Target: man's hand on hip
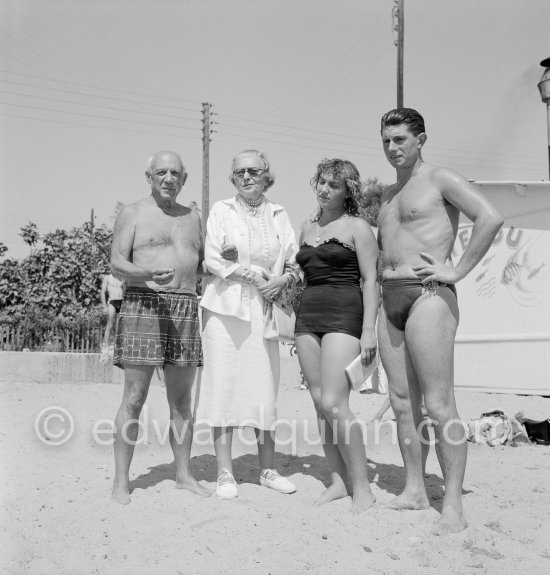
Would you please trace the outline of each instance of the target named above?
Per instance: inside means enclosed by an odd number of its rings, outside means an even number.
[[[423,283],[434,281],[451,284],[456,283],[459,279],[451,260],[449,259],[444,263],[437,261],[436,258],[425,252],[420,252],[420,256],[427,262],[412,267],[414,271]]]

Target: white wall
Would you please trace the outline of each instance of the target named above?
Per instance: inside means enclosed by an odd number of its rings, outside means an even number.
[[[486,255],[471,273],[457,285],[458,296],[461,316],[455,352],[455,385],[479,390],[550,395],[550,182],[519,183],[509,182],[475,182],[476,187],[490,200],[505,218],[504,226]],[[454,262],[460,258],[471,234],[472,223],[463,218],[460,225],[453,255]]]

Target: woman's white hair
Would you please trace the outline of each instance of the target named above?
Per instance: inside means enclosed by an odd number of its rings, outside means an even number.
[[[231,172],[229,178],[230,182],[234,185],[236,185],[235,178],[233,173],[237,159],[241,156],[250,154],[255,155],[263,161],[264,165],[265,174],[266,180],[266,189],[270,188],[275,182],[275,175],[270,169],[270,165],[269,161],[267,157],[264,153],[254,149],[244,150],[235,156],[232,161],[231,168]]]

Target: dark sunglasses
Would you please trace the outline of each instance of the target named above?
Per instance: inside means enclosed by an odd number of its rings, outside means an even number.
[[[240,179],[243,179],[245,174],[247,171],[249,175],[254,178],[261,176],[265,171],[264,169],[254,168],[243,168],[245,169],[241,169],[235,170],[233,172],[233,176]]]

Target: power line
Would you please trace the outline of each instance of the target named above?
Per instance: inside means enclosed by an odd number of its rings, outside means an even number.
[[[290,130],[307,132],[335,137],[355,140],[361,142],[370,142],[374,146],[378,147],[378,140],[374,138],[365,138],[352,135],[301,127],[294,125],[285,124],[280,122],[271,122],[267,120],[260,120],[222,113],[219,117],[241,120],[245,122],[280,127],[284,127]],[[440,149],[442,154],[449,153],[455,153],[471,155],[479,158],[480,152],[455,148],[441,148],[432,146],[430,149],[435,155]],[[514,153],[483,151],[483,155],[513,158],[517,162],[519,158],[523,158],[536,164],[536,161],[530,156]],[[19,76],[46,79],[41,76],[1,70],[0,72],[13,74]],[[118,101],[128,101],[110,96],[90,95],[91,97],[95,97]],[[67,84],[89,87],[96,89],[101,89],[100,87],[71,82]],[[47,87],[43,88],[51,91],[71,93],[71,91]],[[25,86],[25,84],[7,80],[0,80],[6,82]],[[179,109],[193,112],[197,111],[189,108],[181,107]],[[134,93],[122,90],[113,89],[113,92]],[[137,102],[135,103],[154,106],[154,104],[143,102]],[[135,110],[129,110],[130,112],[148,114],[147,112],[142,112]],[[80,95],[89,95],[85,93],[75,91],[74,93]],[[41,87],[38,85],[32,84],[28,84],[29,87]],[[184,115],[183,119],[192,119]],[[270,132],[279,135],[281,132]],[[247,129],[244,125],[239,128]],[[27,96],[35,98],[37,96]]]
[[[118,98],[101,94],[90,94],[86,92],[82,92],[73,90],[68,90],[60,88],[53,88],[36,84],[31,84],[22,82],[18,82],[1,78],[0,77],[0,82],[31,88],[37,88],[49,91],[59,92],[63,93],[96,98],[125,102],[140,104],[150,106],[158,106],[158,104],[140,101],[129,101],[128,98]],[[179,106],[170,106],[171,108],[197,113],[199,108],[193,109]]]
[[[84,106],[102,109],[121,111],[129,113],[134,113],[148,115],[156,117],[159,116],[174,119],[183,119],[181,118],[176,118],[172,115],[164,114],[160,112],[150,112],[123,108],[111,106],[107,106],[99,104],[95,104],[57,98],[53,98],[44,96],[38,96],[17,92],[13,92],[6,90],[0,90],[0,93],[17,96],[22,96],[28,98],[37,99],[43,101],[48,101],[71,104],[79,106]],[[185,117],[185,119],[191,119],[193,118]]]
[[[217,116],[227,118],[240,120],[248,122],[268,125],[272,126],[283,127],[294,130],[303,131],[324,135],[339,137],[350,138],[358,140],[367,140],[361,137],[320,130],[304,128],[299,127],[286,124],[282,124],[278,122],[272,122],[265,120],[257,120],[246,118],[241,116],[237,116],[229,115],[221,113],[216,113]]]
[[[29,64],[23,60],[22,60],[18,57],[13,55],[8,52],[1,46],[0,47],[0,51],[7,55],[9,57],[15,60],[24,66],[36,71],[38,70],[31,64]]]
[[[344,139],[346,147],[351,148],[365,150],[367,149],[374,150],[378,153],[381,149],[381,142],[354,136],[316,130],[308,130],[287,126],[293,129],[307,131],[317,134],[326,135]],[[290,139],[299,139],[325,143],[325,145],[336,144],[342,144],[342,142],[329,142],[306,135],[295,134],[286,134],[263,128],[250,127],[222,122],[216,122],[217,126],[234,128],[247,131],[258,132],[286,137]],[[439,155],[450,156],[454,159],[459,159],[472,160],[469,156],[460,155],[462,152],[466,154],[472,154],[476,160],[480,160],[480,154],[475,152],[463,150],[432,147],[426,152],[435,155]],[[536,160],[529,156],[524,156],[528,163],[537,164]],[[271,122],[257,121],[260,125],[264,123],[273,126],[279,125]],[[501,158],[506,154],[498,153],[493,153],[494,156]],[[514,155],[516,165],[523,163],[518,160],[518,156]],[[219,117],[229,117],[238,118],[233,116],[227,116],[219,113]],[[491,160],[491,158],[481,158],[481,161]],[[355,142],[348,142],[351,138]]]
[[[308,143],[306,144],[293,141],[286,141],[258,136],[249,136],[240,132],[220,130],[218,136],[230,136],[242,138],[248,138],[273,144],[279,144],[294,148],[299,148],[324,150],[326,152],[330,149],[337,150],[341,153],[351,154],[355,156],[360,155],[372,157],[382,158],[381,151],[358,146],[349,147],[339,142],[321,142],[325,145],[318,145],[314,143]],[[488,167],[493,166],[500,166],[495,159],[478,157],[474,159],[461,157],[455,154],[451,154],[447,157],[440,154],[432,154],[436,157],[442,157],[448,165],[454,165],[458,164],[471,166],[479,164],[484,164]],[[519,162],[509,169],[532,169],[532,166],[526,165]]]
[[[303,144],[296,142],[283,141],[269,138],[263,138],[260,136],[255,138],[256,140],[271,143],[269,144],[276,143],[292,147],[327,150],[330,146],[326,144],[323,146],[312,144]],[[376,152],[366,152],[362,149],[358,148],[352,151],[340,146],[338,142],[333,148],[337,148],[343,152],[354,154],[354,155],[359,154],[374,155]],[[236,132],[228,131],[219,131],[219,136],[226,135],[250,138],[248,135]]]
[[[34,78],[49,81],[58,84],[63,84],[90,88],[105,92],[105,86],[62,80],[41,75],[37,75],[6,70],[0,70],[1,73]],[[150,98],[155,98],[159,100],[178,102],[188,102],[199,106],[201,102],[188,100],[180,98],[175,98],[162,95],[143,92],[139,92],[122,89],[119,89],[109,86],[109,92],[133,95],[136,96]],[[186,108],[180,108],[189,111],[196,111]]]
[[[65,59],[67,56],[80,67],[82,67],[83,60],[87,60],[91,62],[101,69],[107,70],[110,73],[114,74],[117,80],[122,76],[121,72],[117,70],[114,70],[77,50],[74,46],[64,42],[55,36],[44,30],[27,17],[24,16],[11,5],[8,5],[12,12],[27,22],[42,34],[48,38],[48,42],[42,42],[42,44],[52,51],[52,41],[59,44],[64,48],[59,52]],[[125,78],[130,80],[131,83],[137,85],[136,82],[127,76]],[[79,58],[71,58],[72,53],[78,54]],[[36,35],[32,37],[32,41],[36,43],[37,39]],[[180,98],[176,101],[187,101]],[[170,100],[175,101],[176,99],[170,97]],[[153,96],[155,97],[168,98],[161,96]],[[186,100],[190,103],[199,103]]]
[[[310,118],[316,118],[330,106],[340,96],[343,91],[345,94],[363,78],[361,74],[350,75],[350,76],[347,80],[334,87],[332,91],[331,90],[332,95],[325,104],[321,108],[316,110],[315,114],[310,114]],[[372,67],[391,49],[391,45],[383,46],[382,50],[378,55],[370,64],[362,68],[362,72],[363,74]]]
[[[539,164],[535,160],[531,163],[515,162],[513,166],[508,167],[503,165],[498,160],[498,158],[484,158],[480,156],[476,157],[467,157],[458,155],[453,153],[439,152],[430,152],[429,155],[438,158],[442,158],[445,163],[450,164],[458,163],[471,165],[484,164],[488,166],[494,166],[503,169],[516,169],[520,168],[531,169]]]
[[[314,81],[303,86],[295,92],[280,99],[273,105],[263,109],[265,112],[280,108],[282,104],[286,103],[309,96],[323,88],[326,81],[325,79],[319,79],[319,74],[316,74]],[[350,61],[355,62],[364,55],[366,48],[364,48],[351,59],[350,54],[361,44],[367,34],[362,31],[358,41],[340,57],[340,61],[344,62],[347,66],[339,69],[335,74],[332,69],[330,80],[334,81],[335,77],[339,77],[343,74],[347,74]],[[375,27],[382,16],[385,12],[385,8],[379,12],[377,17],[371,23],[369,29]]]
[[[254,137],[263,141],[277,143],[297,147],[313,147],[317,149],[326,149],[330,147],[335,147],[353,154],[361,153],[369,155],[379,155],[380,151],[379,145],[368,145],[366,140],[357,137],[353,138],[359,143],[349,142],[350,136],[328,132],[326,134],[349,140],[345,142],[323,140],[306,135],[298,135],[286,134],[262,128],[258,128],[222,123],[216,124],[222,128],[228,127],[247,132],[259,132],[263,134],[270,134],[283,137],[285,141]],[[5,105],[39,111],[45,111],[77,117],[85,117],[129,123],[176,129],[181,129],[189,131],[199,130],[200,128],[193,128],[179,124],[166,124],[141,120],[132,120],[118,117],[89,114],[78,112],[72,112],[37,106],[30,106],[18,103],[4,102]],[[436,157],[441,157],[452,162],[464,162],[472,164],[485,164],[496,165],[493,159],[481,157],[478,153],[474,158],[458,154],[454,150],[432,148],[429,153]],[[529,163],[521,162],[516,157],[515,167],[539,165],[536,160],[529,158]],[[247,137],[247,135],[240,132],[225,131],[226,134]],[[25,116],[11,115],[14,117],[21,117],[27,119],[36,119]],[[140,133],[160,133],[158,132],[134,131]],[[80,124],[91,127],[100,127],[87,124]],[[315,130],[315,134],[324,132]],[[504,154],[495,154],[500,158]],[[137,113],[145,113],[147,112],[131,111]],[[54,123],[59,123],[59,120],[53,120]],[[315,143],[322,144],[322,146],[316,146]],[[223,128],[220,133],[224,133]]]
[[[110,130],[120,132],[137,133],[151,135],[157,135],[166,136],[179,139],[183,139],[196,141],[198,139],[188,136],[176,135],[163,132],[157,132],[141,130],[134,130],[121,127],[116,127],[111,125],[105,126],[101,126],[97,124],[89,124],[80,122],[66,121],[55,119],[42,118],[31,116],[27,116],[16,114],[9,114],[3,113],[2,115],[6,117],[10,117],[36,121],[46,122],[56,124],[61,124],[65,125],[89,127],[104,130]]]
[[[52,66],[62,73],[65,74],[71,73],[65,68],[59,66],[57,62],[50,62],[43,54],[36,50],[32,47],[27,45],[24,41],[10,33],[5,30],[0,30],[0,31],[20,44],[29,51],[36,56],[41,60]]]
[[[164,124],[149,122],[142,120],[130,120],[108,116],[102,116],[78,112],[70,112],[35,106],[31,106],[6,102],[0,102],[0,104],[10,106],[34,110],[46,111],[51,112],[74,116],[80,116],[100,119],[103,120],[113,120],[122,122],[143,124],[146,125],[151,125],[161,127],[175,128],[192,131],[199,131],[201,128],[191,128],[175,124]]]
[[[368,138],[347,134],[294,126],[277,122],[271,122],[266,120],[252,119],[241,116],[230,115],[221,113],[216,113],[218,117],[238,120],[262,126],[263,125],[287,128],[291,130],[314,134],[324,135],[349,140],[353,140],[363,147],[367,147],[379,150],[381,148],[380,137]],[[428,153],[451,154],[465,157],[472,156],[479,159],[480,155],[489,156],[494,156],[499,158],[508,157],[513,158],[515,162],[522,159],[527,160],[527,162],[537,162],[529,155],[524,155],[516,153],[494,152],[487,151],[479,152],[469,149],[451,148],[445,147],[431,146],[425,150]],[[221,126],[229,126],[244,129],[258,131],[280,135],[280,132],[275,132],[261,128],[253,128],[241,125],[230,124],[223,122],[215,122]],[[305,136],[288,134],[288,137],[299,137],[303,139],[315,139]],[[358,145],[347,142],[348,145]]]
[[[215,122],[216,125],[220,126],[247,130],[248,131],[259,132],[267,134],[272,134],[280,136],[286,136],[290,138],[296,138],[326,143],[326,140],[322,140],[314,138],[310,136],[304,135],[297,135],[287,134],[283,132],[276,132],[271,130],[267,130],[263,128],[256,128],[241,126],[233,124],[221,122]],[[381,146],[376,146],[376,149],[379,150]],[[341,137],[346,138],[342,135]]]

